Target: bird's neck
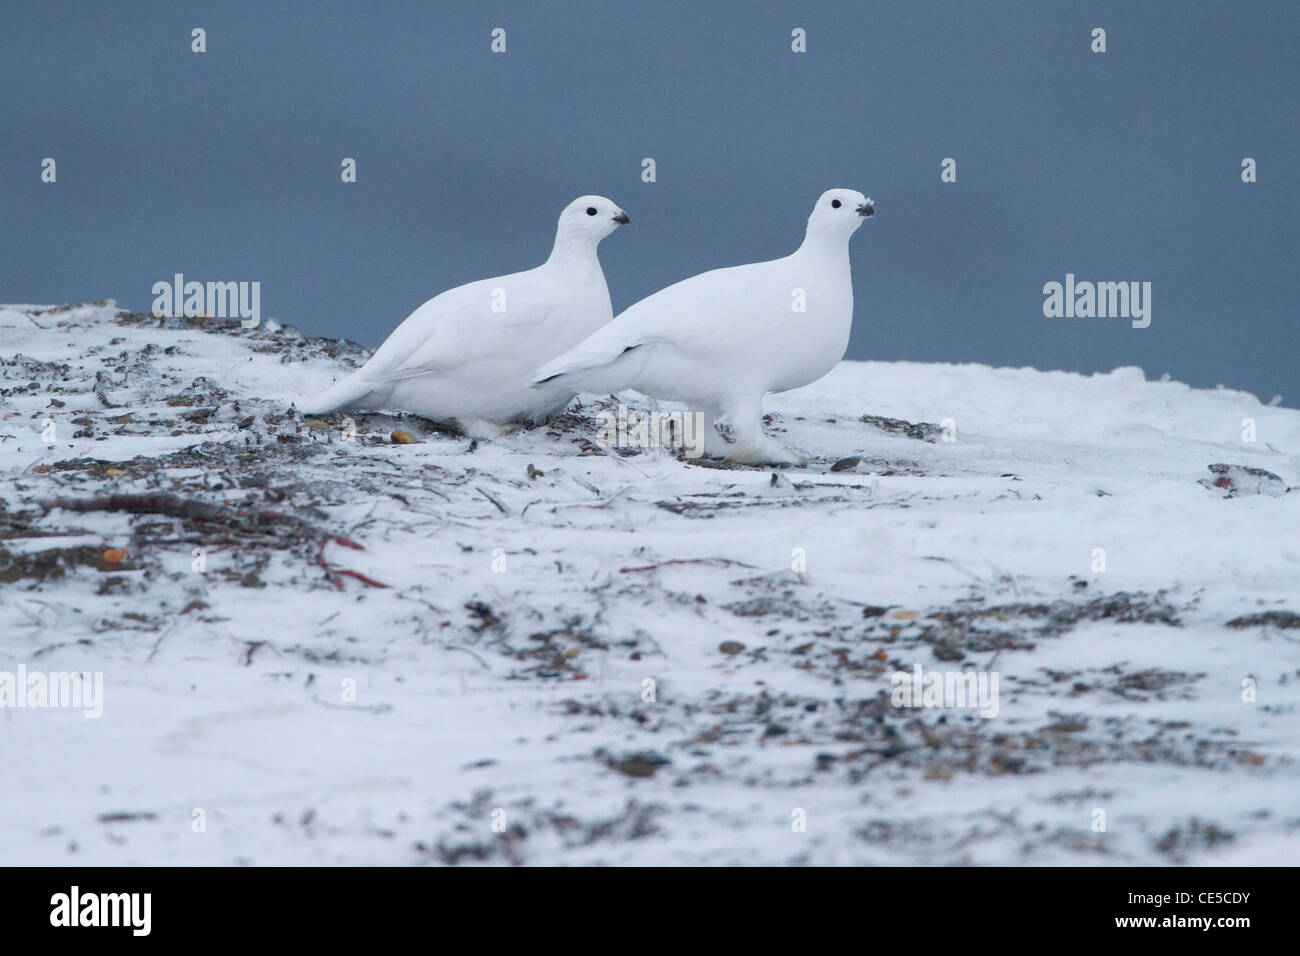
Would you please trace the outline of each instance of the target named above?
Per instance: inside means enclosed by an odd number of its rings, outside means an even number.
[[[580,239],[560,233],[556,237],[551,253],[546,263],[548,267],[584,274],[595,272],[600,268],[597,253],[597,244],[585,239]]]
[[[848,271],[850,265],[848,240],[844,235],[823,230],[810,228],[806,232],[803,242],[794,255],[813,260],[830,268]]]

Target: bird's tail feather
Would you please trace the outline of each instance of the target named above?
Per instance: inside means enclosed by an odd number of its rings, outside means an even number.
[[[320,395],[305,398],[302,408],[304,414],[324,414],[337,410],[345,410],[372,406],[373,402],[367,400],[376,389],[375,383],[363,379],[354,374],[333,385]]]
[[[619,351],[574,349],[560,356],[538,369],[535,373],[530,384],[536,386],[548,382],[561,380],[585,391],[592,390],[592,382],[626,355],[640,346],[633,345]]]

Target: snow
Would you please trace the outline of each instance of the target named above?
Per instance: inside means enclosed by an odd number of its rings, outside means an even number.
[[[358,441],[342,441],[338,415],[316,428],[290,407],[365,360],[365,350],[280,329],[129,315],[107,302],[68,307],[0,306],[0,670],[103,672],[104,716],[89,720],[77,709],[0,708],[0,752],[10,773],[0,831],[0,859],[13,864],[1051,864],[1288,864],[1300,839],[1298,629],[1283,615],[1227,626],[1245,616],[1300,610],[1300,493],[1226,495],[1200,483],[1212,463],[1262,469],[1300,485],[1300,413],[1237,391],[1150,381],[1134,367],[1097,375],[965,365],[846,361],[814,386],[768,399],[772,435],[810,458],[806,469],[709,468],[659,451],[622,456],[594,448],[596,397],[554,424],[475,444],[408,417],[357,416]],[[206,541],[206,573],[190,568],[199,529],[160,515],[42,510],[41,498],[158,493],[287,512],[366,548],[325,545],[325,561],[387,585],[326,574],[313,539],[278,548]],[[920,663],[927,671],[993,670],[1001,677],[998,714],[891,706],[891,675]],[[952,426],[956,441],[919,441],[860,420],[865,415]],[[108,548],[128,550],[120,565],[101,560]],[[397,424],[420,441],[390,443]]]

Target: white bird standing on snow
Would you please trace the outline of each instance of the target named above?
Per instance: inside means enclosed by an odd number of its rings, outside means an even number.
[[[804,460],[764,435],[761,404],[765,395],[810,384],[829,372],[843,357],[851,329],[853,301],[848,243],[851,236],[874,211],[873,201],[855,190],[833,189],[821,194],[808,221],[804,241],[794,253],[782,259],[710,271],[681,281],[638,302],[575,347],[535,371],[531,384],[544,388],[566,383],[569,391],[612,392],[633,389],[655,398],[684,402],[705,415],[705,454],[750,464],[805,464]],[[736,441],[728,446],[711,425],[723,414]]]
[[[340,410],[400,409],[455,426],[475,438],[500,434],[499,424],[543,420],[563,409],[577,392],[562,382],[537,390],[529,387],[530,374],[539,364],[567,349],[612,319],[611,301],[597,254],[598,243],[630,218],[608,198],[588,195],[574,200],[560,214],[553,249],[545,263],[528,271],[476,281],[448,290],[424,303],[398,326],[364,366],[307,403],[307,415]]]

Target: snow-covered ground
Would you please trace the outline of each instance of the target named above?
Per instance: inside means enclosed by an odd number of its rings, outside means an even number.
[[[312,423],[290,407],[365,358],[359,347],[231,322],[128,316],[103,303],[65,308],[0,306],[0,673],[102,672],[102,717],[71,709],[0,709],[0,750],[6,775],[0,861],[25,864],[247,864],[592,863],[1035,864],[1290,863],[1300,857],[1300,491],[1300,413],[1239,392],[1148,381],[1134,368],[1096,376],[976,366],[846,362],[813,387],[768,399],[772,431],[810,458],[800,470],[716,468],[656,452],[611,455],[596,446],[593,402],[550,425],[475,444],[412,419],[356,415],[357,440],[343,441],[339,416]],[[296,516],[277,536],[145,513],[42,509],[41,499],[160,493]],[[996,716],[967,708],[894,706],[892,675],[925,671],[997,675]],[[906,429],[864,414],[951,428]],[[1271,479],[1213,464],[1265,469]],[[418,440],[393,444],[395,427]]]

